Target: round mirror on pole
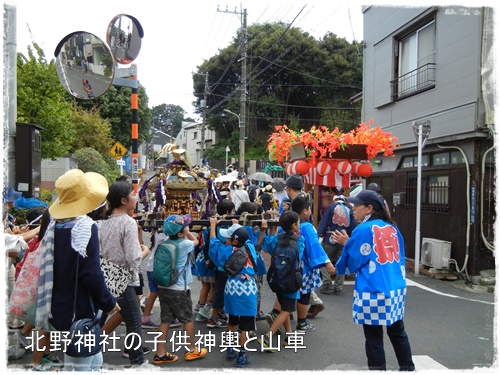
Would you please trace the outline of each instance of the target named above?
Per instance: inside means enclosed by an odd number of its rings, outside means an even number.
[[[122,64],[128,64],[134,61],[137,57],[140,51],[143,36],[144,36],[143,28],[137,19],[129,15],[124,14],[120,14],[113,18],[108,27],[107,32],[106,40],[111,49],[116,62]]]
[[[99,38],[93,34],[83,31],[78,31],[69,34],[60,41],[55,50],[56,64],[56,68],[59,80],[65,89],[73,96],[80,99],[90,100],[98,97],[104,94],[112,84],[115,72],[115,66],[111,52],[108,46]]]

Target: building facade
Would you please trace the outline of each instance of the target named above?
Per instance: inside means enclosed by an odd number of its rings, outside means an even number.
[[[407,7],[369,6],[363,8],[364,30],[364,61],[362,119],[367,122],[373,119],[373,124],[391,132],[397,138],[400,145],[393,158],[379,158],[373,164],[373,174],[369,182],[377,182],[391,207],[393,215],[404,236],[407,257],[414,259],[416,253],[415,244],[417,188],[417,178],[421,181],[420,229],[422,238],[431,238],[451,243],[450,265],[464,274],[475,276],[482,270],[494,268],[495,178],[494,126],[493,31],[493,9],[485,7],[470,8],[458,6],[444,7]],[[430,127],[430,131],[422,149],[421,175],[418,175],[418,150],[415,130],[423,124]]]
[[[203,126],[203,124],[198,122],[183,122],[181,131],[178,134],[175,141],[178,147],[186,149],[189,159],[193,166],[196,165],[201,166],[204,152],[212,147],[216,142],[216,133],[207,126]]]

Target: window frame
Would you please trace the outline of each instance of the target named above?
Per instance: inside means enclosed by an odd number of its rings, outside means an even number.
[[[436,37],[436,17],[433,13],[430,17],[427,17],[407,28],[394,37],[394,63],[393,78],[390,83],[391,85],[391,99],[394,102],[416,95],[434,88],[436,80],[436,56],[437,52]],[[416,37],[415,44],[414,59],[416,67],[414,70],[402,71],[403,59],[403,51],[404,43],[410,40],[412,37]],[[419,56],[419,41],[418,37],[427,27],[432,27],[433,43],[433,51],[424,56]],[[431,61],[424,64],[420,64],[421,59],[428,59],[432,56]]]

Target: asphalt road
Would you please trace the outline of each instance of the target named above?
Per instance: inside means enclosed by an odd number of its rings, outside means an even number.
[[[405,324],[417,370],[435,369],[468,370],[487,372],[498,371],[498,356],[494,341],[498,338],[495,326],[495,294],[469,290],[462,281],[442,281],[409,272]],[[303,342],[305,348],[295,350],[282,348],[278,353],[260,352],[259,345],[256,341],[249,345],[257,351],[251,354],[252,362],[248,370],[290,370],[315,371],[320,370],[361,371],[367,369],[362,328],[352,322],[351,307],[354,281],[347,281],[342,296],[318,294],[327,308],[311,321],[316,327],[315,331],[306,333]],[[183,359],[184,348],[180,350],[179,361],[154,367],[174,371],[235,369],[234,360],[228,360],[216,345],[202,360],[187,362]],[[104,356],[104,371],[123,371],[129,366],[128,359],[121,357],[121,350],[116,352],[105,351]],[[207,328],[205,322],[195,322],[195,328],[202,335],[215,334],[217,346],[221,341],[221,329]],[[261,309],[266,313],[272,309],[274,295],[265,284],[262,295]],[[21,359],[7,362],[7,369],[24,369],[31,361],[31,353],[27,352]],[[386,339],[385,344],[388,370],[397,370],[398,366],[390,342]],[[191,285],[193,302],[196,303],[201,283],[196,281]],[[257,326],[258,334],[264,334],[268,328],[266,321],[258,321]],[[157,300],[153,312],[153,320],[159,322],[159,305]],[[125,337],[125,326],[121,325],[116,330],[117,335]],[[143,333],[143,339],[151,341],[153,336]],[[152,363],[154,351],[145,357]],[[181,331],[180,327],[170,331],[169,339],[174,331]],[[62,357],[62,353],[55,352]]]

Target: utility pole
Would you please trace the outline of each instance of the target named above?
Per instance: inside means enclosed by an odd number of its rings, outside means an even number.
[[[205,143],[205,137],[206,117],[207,107],[208,85],[208,71],[207,73],[206,71],[205,76],[204,98],[202,105],[203,109],[203,119],[201,131],[201,149],[200,153],[201,163],[200,167],[202,166],[204,157]]]
[[[240,172],[245,172],[245,150],[246,128],[246,113],[247,89],[246,91],[247,83],[247,70],[246,66],[247,50],[247,10],[246,8],[238,13],[236,10],[233,12],[227,10],[224,11],[217,9],[218,12],[238,14],[241,16],[241,31],[242,37],[241,60],[242,64],[241,71],[240,100],[240,110],[239,133],[239,168]]]

